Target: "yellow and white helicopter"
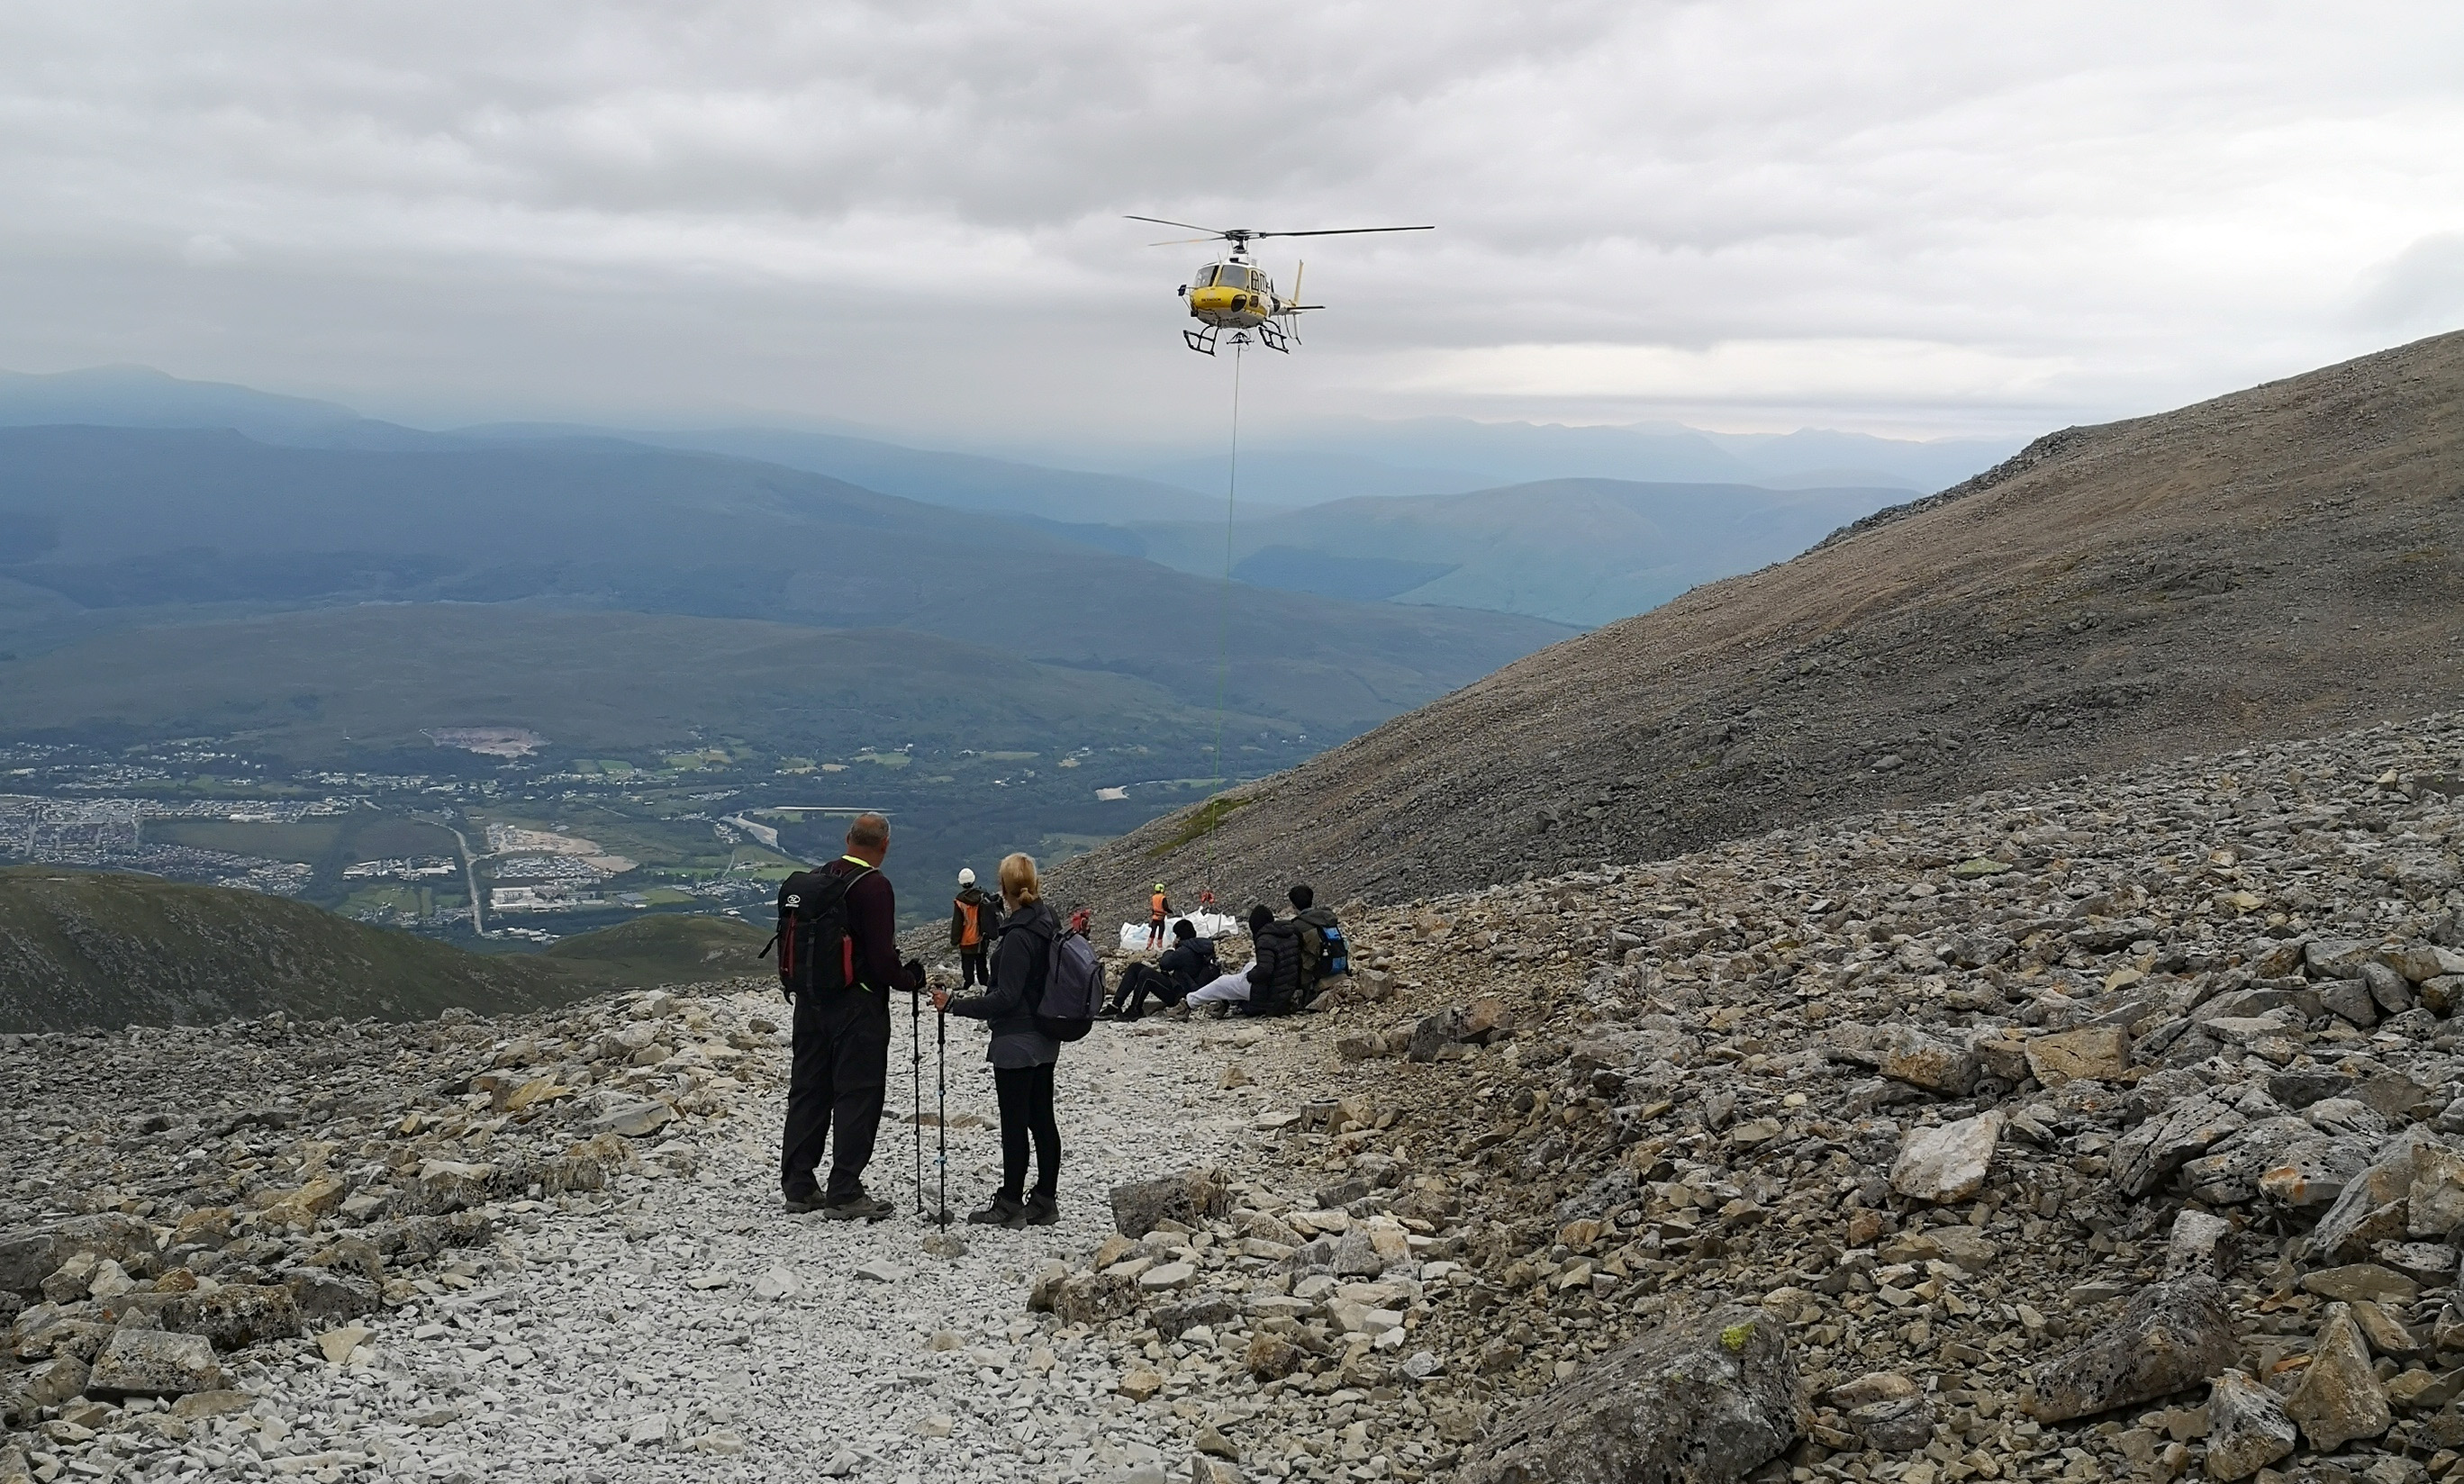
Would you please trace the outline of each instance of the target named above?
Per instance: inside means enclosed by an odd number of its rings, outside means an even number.
[[[1298,302],[1304,263],[1295,272],[1292,298],[1279,297],[1267,274],[1248,258],[1248,243],[1262,238],[1334,235],[1435,229],[1432,226],[1275,231],[1242,229],[1217,229],[1163,219],[1131,215],[1127,219],[1182,228],[1206,234],[1201,237],[1151,244],[1163,246],[1213,240],[1229,241],[1232,250],[1225,257],[1207,263],[1179,291],[1197,326],[1183,328],[1183,338],[1192,350],[1213,356],[1220,330],[1255,330],[1266,347],[1286,353],[1297,338],[1297,314],[1326,307]]]

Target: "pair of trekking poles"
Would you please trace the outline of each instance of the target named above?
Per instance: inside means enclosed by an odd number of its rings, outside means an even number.
[[[921,1110],[921,1002],[927,992],[922,990],[911,993],[911,1079],[914,1101],[915,1205],[918,1217],[945,1229],[954,1221],[947,1200],[946,1014],[936,1010],[936,1106],[938,1198],[936,1212],[928,1217],[922,1194],[923,1157]]]

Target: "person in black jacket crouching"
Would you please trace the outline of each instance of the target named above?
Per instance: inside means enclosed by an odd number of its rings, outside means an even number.
[[[1213,941],[1199,937],[1194,925],[1186,917],[1174,922],[1175,947],[1165,951],[1155,965],[1132,964],[1126,970],[1101,1017],[1133,1020],[1141,1018],[1147,999],[1152,995],[1163,1007],[1178,1006],[1195,990],[1216,979],[1221,972]]]
[[[1054,1078],[1060,1044],[1039,1029],[1034,1018],[1045,990],[1052,943],[1063,928],[1051,908],[1042,901],[1036,862],[1020,852],[1003,858],[998,873],[1004,913],[992,958],[991,983],[983,995],[958,1000],[944,990],[934,991],[935,1005],[946,1014],[988,1021],[992,1039],[986,1057],[994,1068],[1003,1156],[1003,1183],[987,1207],[967,1216],[968,1222],[1015,1228],[1057,1222],[1057,1188],[1062,1153],[1054,1103]],[[1023,1190],[1032,1139],[1038,1178],[1032,1191]]]

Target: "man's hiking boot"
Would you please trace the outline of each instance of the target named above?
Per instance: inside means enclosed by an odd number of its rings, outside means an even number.
[[[786,1211],[792,1214],[805,1214],[824,1210],[825,1204],[824,1195],[818,1188],[802,1193],[788,1194],[783,1197],[783,1205]]]
[[[1030,1224],[1031,1212],[1026,1204],[1001,1193],[996,1193],[986,1208],[969,1214],[966,1219],[969,1224],[998,1226],[1014,1231]]]
[[[874,1223],[893,1214],[893,1207],[889,1203],[860,1191],[838,1203],[825,1205],[819,1209],[825,1219],[836,1221],[862,1220]]]
[[[1024,1217],[1023,1226],[1048,1226],[1058,1223],[1057,1198],[1052,1192],[1031,1191],[1023,1203]]]

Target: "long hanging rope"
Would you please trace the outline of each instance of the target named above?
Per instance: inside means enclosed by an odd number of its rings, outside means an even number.
[[[1235,370],[1232,393],[1230,450],[1227,468],[1226,524],[1223,577],[1219,604],[1218,711],[1214,753],[1216,772],[1208,801],[1201,808],[1201,822],[1207,824],[1205,888],[1210,894],[1216,878],[1215,825],[1221,824],[1220,801],[1226,776],[1223,750],[1228,687],[1228,624],[1233,577],[1242,374],[1247,337],[1243,333],[1234,337]],[[1207,811],[1217,811],[1212,821],[1202,818]]]

